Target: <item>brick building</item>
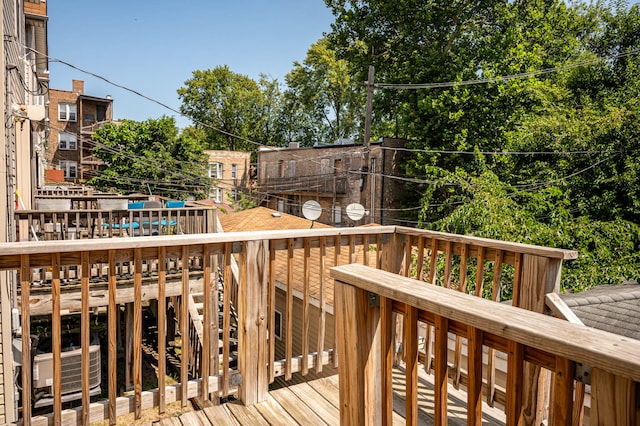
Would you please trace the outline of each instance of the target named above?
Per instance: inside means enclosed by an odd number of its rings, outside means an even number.
[[[250,182],[251,172],[250,174],[251,153],[240,151],[208,150],[204,152],[208,155],[208,169],[209,177],[214,178],[214,186],[210,197],[215,204],[230,205],[239,200],[240,194],[249,194],[251,186]]]
[[[90,153],[93,146],[91,139],[93,132],[103,124],[112,121],[112,99],[108,96],[104,98],[84,95],[84,80],[72,80],[72,90],[68,91],[56,89],[50,89],[49,120],[50,125],[47,152],[47,161],[48,169],[64,170],[64,181],[81,182],[91,177],[93,173],[103,164]]]
[[[347,144],[319,145],[309,148],[299,148],[295,143],[286,148],[261,147],[258,153],[258,174],[257,193],[262,199],[262,205],[286,213],[302,217],[302,206],[309,200],[317,201],[322,209],[318,222],[336,226],[354,226],[368,223],[395,224],[396,212],[402,198],[405,194],[403,181],[392,178],[400,174],[399,165],[405,157],[402,152],[392,149],[403,146],[404,140],[385,138],[380,141],[372,143],[368,150],[361,144]],[[355,203],[362,205],[367,213],[361,220],[352,220],[346,213],[347,206]]]

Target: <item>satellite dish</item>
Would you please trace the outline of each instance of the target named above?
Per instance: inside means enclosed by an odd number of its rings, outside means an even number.
[[[322,212],[322,208],[318,202],[313,200],[309,200],[303,204],[302,211],[303,214],[306,219],[313,221],[317,220],[321,216]]]
[[[346,208],[346,213],[349,218],[354,221],[358,221],[363,218],[365,214],[365,210],[363,206],[361,204],[357,203],[351,203],[353,204],[349,204]]]

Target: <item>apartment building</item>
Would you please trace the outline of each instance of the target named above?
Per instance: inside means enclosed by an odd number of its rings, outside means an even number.
[[[302,216],[302,208],[305,202],[312,200],[318,202],[323,210],[317,222],[340,227],[361,225],[367,223],[396,224],[395,220],[398,215],[398,207],[406,193],[403,180],[394,179],[402,173],[400,167],[406,156],[403,152],[395,149],[404,145],[405,141],[397,139],[385,138],[366,147],[361,144],[339,142],[331,145],[319,144],[310,148],[301,148],[296,144],[290,144],[287,148],[275,147],[260,147],[258,154],[258,172],[257,193],[261,198],[261,205],[296,216]],[[360,204],[365,210],[365,217],[355,220],[348,216],[346,209],[350,204]]]
[[[91,138],[93,133],[102,125],[112,121],[112,100],[110,96],[102,97],[89,96],[84,94],[84,80],[72,80],[72,91],[50,89],[49,120],[49,138],[47,150],[47,164],[49,170],[60,170],[64,172],[64,180],[70,182],[82,182],[90,178],[104,164],[93,156],[91,151],[94,145]]]
[[[45,120],[45,108],[48,98],[49,75],[47,53],[47,3],[43,0],[3,0],[1,6],[3,43],[0,49],[4,64],[0,69],[1,88],[0,103],[4,116],[4,124],[0,130],[0,135],[4,143],[0,144],[0,175],[4,183],[0,187],[0,217],[7,219],[0,221],[0,242],[15,241],[16,229],[14,215],[16,208],[31,209],[33,189],[42,184],[44,175],[44,151],[46,131]],[[12,310],[16,305],[17,275],[2,271],[0,275],[0,425],[17,420],[17,408],[14,365],[12,361],[12,339],[19,326],[13,319]]]
[[[208,173],[210,178],[214,179],[214,185],[210,197],[216,205],[232,205],[239,200],[242,194],[249,195],[251,187],[251,153],[242,151],[206,150],[205,152],[208,157]]]

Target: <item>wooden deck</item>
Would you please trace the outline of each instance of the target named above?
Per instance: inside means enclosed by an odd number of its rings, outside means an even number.
[[[251,407],[246,407],[237,401],[186,413],[178,417],[163,419],[153,424],[170,425],[286,425],[340,425],[338,375],[323,378],[270,391],[268,399]],[[434,398],[433,387],[427,376],[422,371],[419,380],[418,408],[419,424],[429,425],[433,423]],[[405,425],[404,370],[394,369],[394,425]],[[448,407],[448,425],[466,425],[465,393],[450,389]],[[483,425],[505,425],[504,413],[498,409],[487,407],[485,403],[483,407]]]

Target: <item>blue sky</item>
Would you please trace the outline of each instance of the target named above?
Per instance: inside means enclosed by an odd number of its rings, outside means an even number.
[[[283,82],[284,75],[292,69],[293,62],[304,60],[308,48],[330,29],[333,17],[322,0],[243,0],[239,1],[203,0],[160,0],[153,2],[112,0],[101,2],[82,2],[67,0],[47,1],[49,18],[48,31],[49,55],[106,78],[177,109],[181,106],[176,91],[191,75],[193,70],[214,68],[219,65],[228,65],[232,71],[246,75],[257,80],[261,72]],[[154,103],[62,64],[50,61],[51,88],[71,91],[71,79],[85,80],[85,94],[99,97],[110,95],[114,98],[114,119],[127,118],[139,121],[164,115],[175,116],[179,127],[189,126],[189,121]]]

